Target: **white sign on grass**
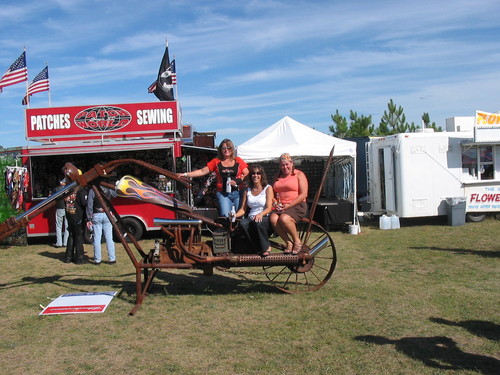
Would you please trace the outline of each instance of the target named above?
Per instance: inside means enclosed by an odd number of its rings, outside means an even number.
[[[48,305],[43,310],[39,315],[70,314],[95,313],[103,313],[117,292],[111,291],[106,292],[96,292],[84,293],[64,294],[56,298]]]

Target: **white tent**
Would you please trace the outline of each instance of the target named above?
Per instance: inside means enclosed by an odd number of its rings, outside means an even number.
[[[287,116],[285,117],[237,147],[237,155],[247,162],[254,162],[274,159],[279,157],[283,153],[287,152],[292,156],[306,156],[327,157],[334,145],[334,156],[349,156],[355,159],[356,153],[356,143],[333,137],[313,129]]]

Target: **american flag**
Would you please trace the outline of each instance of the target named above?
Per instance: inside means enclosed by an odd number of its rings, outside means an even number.
[[[0,79],[0,93],[3,87],[19,83],[28,80],[28,74],[26,64],[26,52],[24,51],[21,55],[10,67]]]
[[[171,77],[172,83],[173,85],[177,84],[176,77],[175,58],[171,63],[168,69],[171,73]]]
[[[29,97],[33,94],[49,90],[49,83],[48,66],[46,66],[33,80],[29,87],[28,87],[26,96],[23,99],[22,104],[25,105],[29,103]]]

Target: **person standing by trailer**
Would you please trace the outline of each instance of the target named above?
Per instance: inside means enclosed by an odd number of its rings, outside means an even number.
[[[220,144],[218,148],[218,156],[207,163],[205,167],[194,171],[178,174],[179,177],[189,177],[191,178],[204,176],[211,172],[216,172],[217,201],[219,208],[219,215],[229,217],[232,207],[237,211],[240,206],[240,195],[239,188],[243,180],[249,172],[247,163],[242,159],[235,156],[235,148],[233,142],[229,139],[224,139]]]
[[[66,247],[67,245],[69,235],[68,226],[68,222],[66,218],[66,213],[64,197],[61,197],[56,200],[56,211],[55,215],[56,233],[56,242],[53,247],[57,248]],[[65,187],[66,183],[66,179],[60,180],[60,186],[56,190],[56,192],[60,190]]]
[[[66,216],[68,224],[69,235],[66,250],[64,262],[67,263],[73,262],[77,264],[84,264],[83,229],[84,218],[86,206],[87,192],[89,191],[84,187],[80,188],[76,188],[64,197]]]
[[[93,231],[94,265],[101,265],[101,240],[103,233],[105,238],[109,263],[112,265],[116,263],[115,246],[113,239],[113,227],[99,200],[97,198],[93,189],[91,189],[88,194],[86,214],[87,218],[87,227],[94,230]],[[105,197],[109,200],[117,196],[115,191],[105,187],[100,187]]]

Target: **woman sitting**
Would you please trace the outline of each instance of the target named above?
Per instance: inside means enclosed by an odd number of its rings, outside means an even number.
[[[286,244],[285,253],[296,255],[302,248],[302,244],[295,224],[307,215],[307,205],[306,201],[308,190],[308,182],[305,174],[301,171],[294,168],[294,162],[288,153],[285,153],[280,156],[280,171],[273,185],[276,196],[275,210],[270,217],[270,221],[273,228]]]
[[[272,210],[273,198],[273,188],[267,184],[267,178],[263,169],[260,165],[254,165],[250,167],[250,175],[248,187],[242,197],[242,206],[236,213],[236,218],[245,217],[240,221],[240,226],[245,232],[251,244],[262,256],[266,256],[270,254],[271,249],[269,241],[269,214]]]

